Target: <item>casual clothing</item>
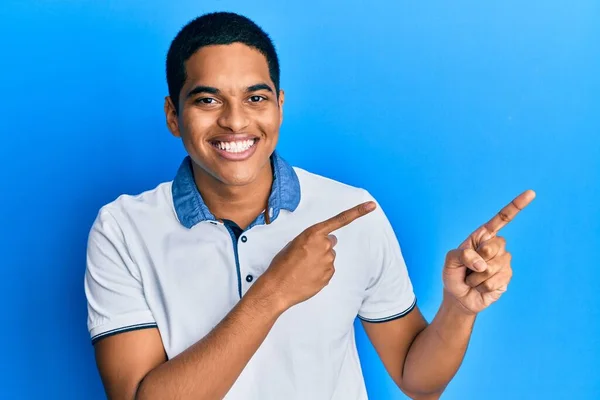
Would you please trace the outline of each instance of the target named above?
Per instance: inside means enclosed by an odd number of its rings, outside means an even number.
[[[167,356],[171,359],[198,341],[215,327],[266,270],[277,253],[306,228],[360,203],[374,199],[368,192],[290,166],[276,151],[272,157],[274,180],[268,204],[269,225],[265,223],[264,212],[243,231],[231,221],[217,221],[207,208],[194,182],[190,158],[186,157],[173,181],[160,184],[154,189],[135,196],[123,195],[100,210],[89,236],[85,285],[89,311],[88,326],[93,342],[114,334],[131,330],[158,327]],[[346,400],[367,398],[355,342],[353,322],[357,316],[369,322],[379,322],[401,317],[414,309],[416,300],[398,242],[385,214],[379,206],[375,211],[334,232],[337,237],[335,271],[330,283],[311,299],[296,305],[283,313],[228,393],[225,399],[323,399]]]

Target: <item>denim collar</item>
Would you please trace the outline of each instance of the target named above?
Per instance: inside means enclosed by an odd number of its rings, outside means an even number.
[[[180,223],[189,229],[203,221],[217,221],[206,205],[196,185],[193,175],[191,158],[186,156],[178,170],[172,184],[172,194],[175,210]],[[282,158],[275,151],[271,157],[274,180],[268,202],[270,219],[272,223],[283,209],[293,212],[297,207],[300,201],[300,186],[298,178],[293,168]],[[247,229],[253,226],[266,223],[262,212]]]

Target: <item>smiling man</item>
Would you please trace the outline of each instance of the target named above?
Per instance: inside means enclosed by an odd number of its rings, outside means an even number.
[[[122,196],[101,209],[89,235],[85,285],[89,313],[88,324],[101,377],[109,399],[367,399],[352,326],[358,316],[391,377],[404,392],[416,399],[437,399],[462,363],[476,315],[504,294],[511,277],[510,256],[498,231],[535,197],[533,191],[525,191],[488,222],[473,232],[458,248],[448,252],[442,274],[444,285],[443,303],[430,325],[420,313],[399,245],[387,217],[368,192],[292,167],[275,151],[283,115],[284,94],[279,85],[279,63],[270,38],[249,19],[232,13],[211,13],[193,20],[176,35],[166,56],[169,93],[164,105],[168,129],[182,140],[188,154],[172,180],[137,196]]]

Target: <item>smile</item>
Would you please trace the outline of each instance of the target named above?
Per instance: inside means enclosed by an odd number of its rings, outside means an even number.
[[[258,138],[253,139],[232,141],[215,141],[211,142],[212,146],[220,150],[230,153],[235,154],[242,153],[247,151],[251,148],[258,142]]]
[[[221,158],[230,161],[244,161],[249,159],[256,151],[260,138],[247,135],[223,135],[220,137],[216,137],[210,141],[211,146]]]

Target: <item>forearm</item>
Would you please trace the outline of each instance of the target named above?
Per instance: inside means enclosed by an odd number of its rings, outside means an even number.
[[[220,399],[224,397],[265,338],[275,322],[284,309],[278,300],[259,280],[221,322],[207,335],[182,353],[151,371],[140,383],[136,396],[136,400],[159,399]]]
[[[448,296],[444,293],[444,299],[437,314],[431,324],[417,335],[410,347],[405,360],[402,382],[403,388],[413,393],[428,394],[441,394],[447,385],[454,376],[461,364],[468,345],[475,319],[475,315],[470,315]]]

